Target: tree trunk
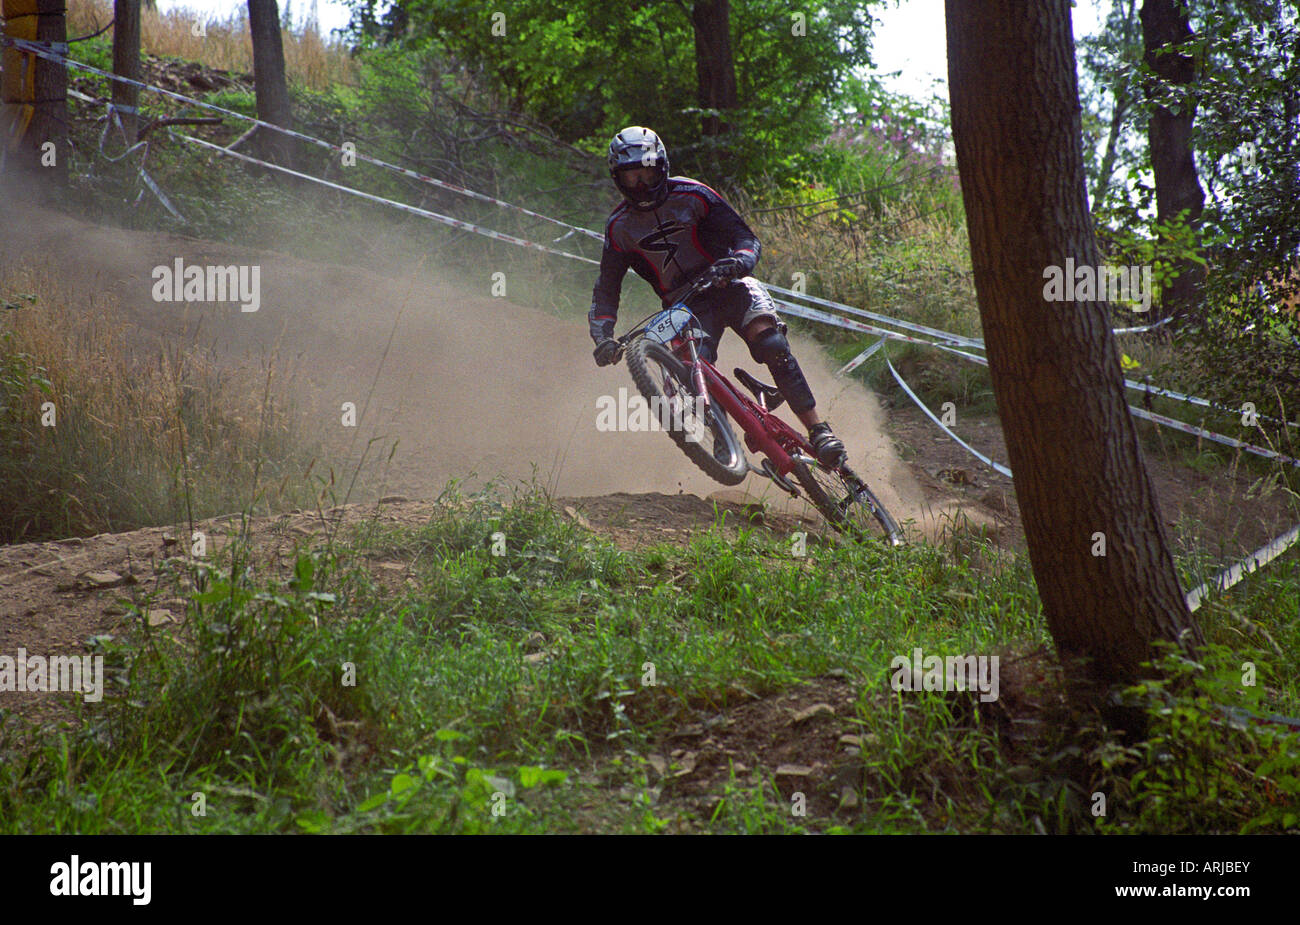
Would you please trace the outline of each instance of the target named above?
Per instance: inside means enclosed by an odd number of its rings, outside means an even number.
[[[140,61],[140,0],[114,0],[113,69],[115,75],[139,81],[141,72]],[[139,90],[136,86],[114,81],[112,92],[113,105],[123,125],[127,146],[134,144],[137,138]]]
[[[255,92],[258,117],[263,121],[288,128],[292,123],[290,100],[288,91],[278,9],[276,0],[248,0],[250,31],[253,45]],[[290,164],[291,150],[290,139],[283,134],[260,128],[254,138],[263,157],[283,165]]]
[[[1079,104],[1069,0],[945,0],[952,122],[970,240],[973,270],[991,374],[1035,578],[1050,631],[1081,702],[1094,703],[1105,686],[1135,679],[1155,640],[1200,641],[1181,590],[1132,416],[1126,407],[1119,358],[1104,301],[1047,301],[1047,268],[1101,263],[1087,208]]]
[[[698,104],[702,109],[729,110],[737,107],[737,88],[730,32],[730,17],[729,0],[697,0],[692,9],[692,20],[694,28],[698,89],[697,94]],[[707,115],[702,119],[702,133],[706,136],[718,136],[728,131],[729,127],[723,117]]]
[[[1185,220],[1194,228],[1199,228],[1204,205],[1204,191],[1199,180],[1191,146],[1191,136],[1196,106],[1189,95],[1176,112],[1158,104],[1153,107],[1148,128],[1148,139],[1156,192],[1158,221],[1164,223],[1185,212]],[[1185,0],[1144,0],[1140,14],[1145,48],[1144,60],[1160,79],[1175,86],[1190,87],[1195,78],[1195,59],[1176,50],[1194,37],[1189,21]],[[1189,258],[1174,262],[1178,275],[1161,296],[1160,317],[1171,315],[1181,319],[1196,313],[1205,272],[1202,266]],[[1155,83],[1149,81],[1146,88],[1149,97],[1156,91]]]
[[[63,64],[5,46],[3,50],[3,81],[0,85],[0,149],[12,166],[59,178],[66,176],[68,118],[66,100],[67,74]],[[64,0],[2,0],[4,31],[10,37],[45,43],[67,43]]]

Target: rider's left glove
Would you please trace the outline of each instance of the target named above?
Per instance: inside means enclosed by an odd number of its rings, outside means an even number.
[[[616,362],[621,350],[621,346],[617,340],[611,338],[604,340],[597,345],[593,353],[596,364],[601,367],[610,365]]]

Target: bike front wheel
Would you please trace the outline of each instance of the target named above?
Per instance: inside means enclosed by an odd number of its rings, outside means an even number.
[[[649,404],[651,416],[658,418],[673,440],[689,459],[713,479],[725,485],[737,485],[745,479],[749,466],[741,446],[721,409],[715,403],[698,403],[688,367],[661,343],[640,336],[626,348],[626,361],[638,390]],[[703,421],[697,414],[703,409]]]
[[[817,462],[806,463],[796,458],[792,471],[811,502],[834,529],[854,540],[882,536],[889,546],[901,546],[904,542],[902,531],[895,520],[863,480],[845,466],[833,470]]]

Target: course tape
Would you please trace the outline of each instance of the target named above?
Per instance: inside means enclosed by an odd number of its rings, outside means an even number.
[[[883,347],[889,338],[883,335],[876,343],[870,346],[857,355],[835,373],[837,378],[846,375],[856,369],[876,352]]]
[[[183,224],[188,224],[188,220],[178,210],[142,165],[139,169],[140,177],[146,185],[154,194],[171,215]]]
[[[937,339],[932,341],[923,339],[898,336],[894,338],[914,343],[927,344],[987,365],[987,361],[980,357],[952,349],[950,345],[985,350],[983,340],[973,339],[854,308],[843,304],[809,296],[768,283],[763,283],[769,290],[803,299],[816,304],[839,309],[860,317],[865,317],[903,329],[930,335]],[[1221,411],[1230,414],[1241,414],[1240,409],[1233,409],[1193,396],[1125,378],[1124,383],[1126,388]],[[842,323],[827,312],[801,316],[855,330],[874,334],[883,330],[872,326]],[[1152,330],[1171,320],[1167,318],[1153,324],[1137,328],[1114,329],[1113,333],[1118,334]],[[1297,427],[1294,422],[1286,422],[1260,414],[1258,419]],[[790,311],[792,304],[783,300],[776,300]],[[852,370],[841,370],[840,375]]]
[[[1300,461],[1268,449],[1249,444],[1179,420],[1130,405],[1130,409],[1134,414],[1147,420],[1233,447],[1239,448],[1268,459],[1276,459],[1293,466],[1300,466]],[[1240,413],[1238,409],[1231,409],[1178,393],[1124,380],[1127,386],[1151,393],[1187,401],[1233,414]],[[942,344],[932,344],[936,347],[987,367],[989,362],[985,358],[959,351]],[[1260,415],[1260,420],[1274,420]]]
[[[1252,573],[1266,565],[1300,540],[1300,525],[1297,526],[1267,543],[1248,557],[1234,564],[1209,581],[1202,584],[1187,594],[1187,603],[1189,610],[1194,611],[1200,606],[1211,590],[1225,591]]]
[[[1129,409],[1135,415],[1144,419],[1167,426],[1185,433],[1203,438],[1242,450],[1269,459],[1274,459],[1295,467],[1300,467],[1300,461],[1268,449],[1249,444],[1169,417],[1129,405]]]
[[[914,337],[826,312],[806,306],[795,304],[782,299],[773,299],[774,303],[782,308],[786,313],[850,330],[881,336],[886,336],[896,340],[930,346],[940,346],[934,341]],[[948,343],[960,343],[961,338],[951,337]]]
[[[769,283],[763,283],[769,290],[783,295],[800,299],[814,305],[836,309],[858,317],[862,317],[882,323],[886,323],[905,330],[928,335],[939,340],[961,346],[977,349],[983,349],[982,341],[953,334],[925,326],[856,308],[848,305],[812,296]]]
[[[932,345],[937,348],[969,360],[976,363],[987,367],[989,364],[986,358],[978,355],[968,353],[943,344],[937,344]]]
[[[169,129],[169,133],[180,140],[212,150],[217,153],[280,172],[345,193],[394,208],[453,227],[475,233],[493,239],[595,265],[599,264],[596,260],[556,249],[501,232],[496,231],[454,218],[382,197],[293,170],[289,168],[234,151],[201,139],[175,132]]]
[[[924,344],[944,350],[985,366],[989,365],[986,358],[958,350],[949,345],[912,337],[777,299],[773,301],[789,314],[851,330],[859,331],[906,342]],[[1263,448],[1193,425],[1130,405],[1130,411],[1141,418],[1219,443],[1237,448],[1268,459],[1274,459],[1300,468],[1300,461],[1268,449]],[[894,371],[895,377],[914,402],[934,420],[933,415]],[[970,449],[966,444],[944,427],[953,439]],[[971,450],[977,457],[984,459],[983,455]]]
[[[1009,478],[1013,477],[1010,468],[994,461],[971,446],[960,438],[939,419],[919,398],[909,387],[887,358],[886,365],[899,385],[926,415],[952,439],[986,464]]]
[[[1217,576],[1187,593],[1186,600],[1189,611],[1195,612],[1213,589],[1224,593],[1250,574],[1262,568],[1300,540],[1300,524],[1272,540],[1246,558],[1221,571]],[[889,361],[885,360],[888,368],[899,385],[920,409],[951,438],[981,460],[1006,476],[1012,477],[1011,470],[994,462],[963,441],[939,420],[909,387]],[[1134,414],[1192,433],[1203,435],[1263,455],[1274,457],[1294,465],[1300,465],[1299,461],[1210,432],[1129,406]],[[934,345],[976,360],[983,360],[940,345]],[[871,350],[878,349],[886,338],[882,338]]]
[[[1227,720],[1243,727],[1252,722],[1257,724],[1285,726],[1294,733],[1300,733],[1300,718],[1289,717],[1278,714],[1258,714],[1241,707],[1215,704],[1218,710]]]
[[[858,316],[885,323],[890,323],[907,330],[928,335],[953,343],[975,349],[985,349],[983,340],[978,338],[969,338],[921,325],[873,313],[841,303],[814,297],[798,291],[788,289],[769,283],[765,283],[768,289],[774,292],[804,300],[814,304],[837,309]],[[1113,329],[1112,334],[1122,334],[1146,332],[1157,328],[1173,320],[1171,315],[1152,324],[1136,327],[1119,328]]]
[[[1113,329],[1113,333],[1117,335],[1122,334],[1148,332],[1172,321],[1174,316],[1170,315],[1154,323],[1142,326]]]
[[[1231,415],[1239,415],[1243,413],[1241,409],[1228,407],[1200,398],[1175,391],[1145,384],[1126,379],[1125,384],[1127,388],[1180,401],[1215,410]],[[1257,419],[1292,427],[1300,426],[1297,422],[1285,421],[1264,415],[1256,415]]]
[[[1189,611],[1196,611],[1212,590],[1225,592],[1249,575],[1266,565],[1300,540],[1300,524],[1266,544],[1246,558],[1221,571],[1216,577],[1187,593],[1186,600]],[[1297,466],[1300,462],[1269,450],[1253,446],[1173,419],[1130,406],[1130,411],[1140,417],[1219,442]],[[953,439],[983,461],[1009,477],[1012,472],[996,464],[961,440],[938,420],[907,385],[899,374],[887,361],[890,371],[900,386],[921,410]],[[987,365],[986,360],[937,343],[939,348]]]

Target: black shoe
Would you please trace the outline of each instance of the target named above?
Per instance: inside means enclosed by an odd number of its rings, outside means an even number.
[[[820,422],[809,431],[809,438],[816,452],[817,458],[822,465],[832,468],[839,466],[844,460],[846,455],[845,447],[841,440],[832,432],[829,424],[825,422]]]

